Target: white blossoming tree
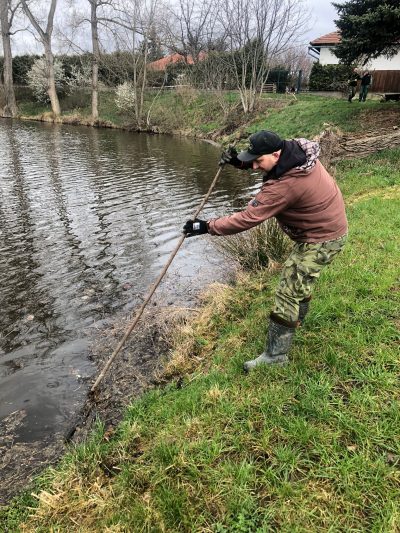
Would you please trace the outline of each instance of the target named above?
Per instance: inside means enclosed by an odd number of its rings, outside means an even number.
[[[70,74],[66,80],[66,84],[70,93],[71,93],[77,90],[91,88],[91,72],[92,68],[90,62],[82,62],[80,66],[72,65]]]
[[[47,60],[43,57],[36,60],[35,61],[27,75],[28,80],[28,84],[32,91],[35,97],[39,102],[46,103],[50,102],[49,91],[49,81]],[[57,92],[61,92],[64,88],[65,84],[65,75],[61,61],[55,59],[53,64],[54,68],[54,73],[55,85]]]
[[[116,90],[115,101],[117,107],[119,111],[124,112],[132,112],[135,107],[136,95],[134,85],[130,82],[127,81],[122,84],[117,86]]]

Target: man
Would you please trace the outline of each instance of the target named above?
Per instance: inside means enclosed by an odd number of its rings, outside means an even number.
[[[361,78],[361,83],[360,88],[359,99],[360,103],[361,101],[365,102],[371,82],[371,75],[368,70],[363,73],[363,74]]]
[[[344,246],[347,234],[347,223],[343,199],[337,184],[318,159],[319,153],[319,144],[305,139],[282,140],[276,133],[264,130],[250,136],[248,149],[239,153],[233,148],[222,154],[220,164],[228,163],[237,168],[263,171],[263,183],[259,192],[243,211],[208,221],[198,219],[186,222],[182,231],[189,237],[208,233],[212,235],[229,235],[247,230],[272,217],[276,218],[281,228],[296,244],[284,265],[276,292],[273,310],[270,315],[269,332],[265,350],[260,356],[243,364],[246,372],[261,364],[288,363],[287,355],[296,329],[303,321],[308,309],[314,283],[319,276],[322,269],[331,262]]]
[[[348,100],[351,104],[353,98],[354,98],[356,91],[357,83],[360,78],[357,69],[354,69],[352,74],[349,80],[348,81]]]

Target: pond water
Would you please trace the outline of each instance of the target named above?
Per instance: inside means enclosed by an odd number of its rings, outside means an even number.
[[[173,137],[131,133],[114,130],[0,120],[0,421],[23,409],[24,419],[13,439],[23,442],[37,441],[57,431],[71,416],[87,392],[87,379],[94,376],[95,370],[88,356],[88,329],[98,326],[104,318],[136,307],[161,270],[180,235],[182,224],[195,212],[216,173],[220,149],[206,142]],[[205,284],[221,275],[221,260],[207,237],[186,240],[168,274],[162,290],[184,305],[198,279]],[[226,212],[245,203],[257,184],[257,176],[226,168],[203,214],[205,218]]]

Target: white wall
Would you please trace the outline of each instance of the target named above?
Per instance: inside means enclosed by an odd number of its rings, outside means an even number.
[[[339,59],[332,53],[332,49],[329,47],[321,47],[320,52],[319,63],[322,65],[337,64],[339,63]]]
[[[400,70],[400,51],[398,54],[390,59],[381,56],[376,59],[373,59],[365,66],[372,70]],[[339,62],[338,58],[333,54],[331,47],[321,47],[320,52],[320,57],[319,61],[321,65],[334,64],[338,64]]]

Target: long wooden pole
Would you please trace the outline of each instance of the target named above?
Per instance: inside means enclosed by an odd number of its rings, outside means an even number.
[[[186,235],[182,235],[164,267],[157,279],[154,283],[132,322],[127,329],[123,337],[106,363],[100,373],[95,382],[91,388],[90,392],[94,393],[106,374],[111,365],[122,348],[141,317],[145,308],[153,295],[168,269],[186,237]],[[223,167],[221,166],[215,176],[206,195],[197,210],[193,216],[193,219],[197,218],[207,201],[219,177]]]

